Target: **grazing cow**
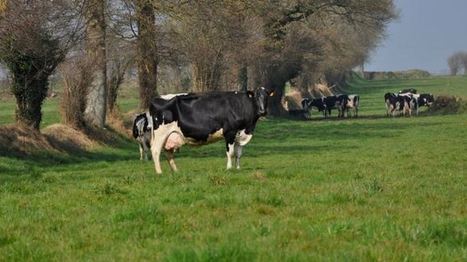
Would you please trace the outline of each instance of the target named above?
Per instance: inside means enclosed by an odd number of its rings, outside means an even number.
[[[142,113],[137,115],[133,123],[133,131],[132,129],[133,137],[138,141],[139,145],[140,155],[140,160],[143,160],[143,155],[145,160],[147,160],[148,159],[147,154],[150,148],[151,136],[151,127],[150,122],[151,124],[151,118],[148,112],[144,113]]]
[[[346,111],[347,104],[349,100],[349,96],[347,95],[339,95],[335,96],[330,96],[326,97],[325,101],[326,103],[326,108],[328,109],[329,113],[330,116],[331,114],[331,109],[333,108],[337,108],[338,113],[337,117],[344,117],[344,115]]]
[[[251,92],[213,92],[202,94],[191,94],[175,97],[168,101],[158,98],[154,99],[150,106],[150,113],[154,120],[154,125],[152,133],[151,147],[156,173],[162,173],[160,162],[160,154],[163,149],[166,151],[169,164],[173,171],[177,170],[174,159],[174,150],[181,147],[185,143],[193,145],[202,145],[214,142],[224,138],[226,145],[227,169],[232,168],[232,158],[236,155],[236,167],[240,169],[240,160],[242,149],[251,139],[258,119],[262,116],[266,115],[268,95],[271,94],[263,87]]]
[[[324,97],[320,98],[311,99],[307,98],[304,98],[301,102],[303,110],[307,111],[308,112],[313,108],[311,107],[315,107],[317,108],[319,112],[323,112],[323,116],[326,117],[326,105],[324,99]]]
[[[417,99],[418,101],[418,105],[421,106],[431,106],[434,102],[434,98],[433,94],[419,94]]]
[[[350,108],[353,112],[353,116],[355,117],[358,117],[359,100],[360,100],[359,96],[354,94],[350,95],[346,95],[342,97],[343,101],[342,100],[343,105],[343,109],[342,117],[344,116],[344,110],[346,113],[348,118],[349,115],[349,112]],[[346,101],[345,98],[345,97],[347,97]]]
[[[326,118],[331,115],[331,110],[335,108],[337,108],[339,113],[338,112],[338,117],[342,117],[345,109],[346,101],[348,100],[348,96],[346,95],[338,95],[336,96],[330,96],[319,98],[314,99],[310,99],[306,98],[302,100],[302,106],[305,110],[309,110],[313,107],[315,107],[321,112],[323,112],[323,116]]]
[[[414,94],[412,95],[413,99],[411,101],[411,105],[416,112],[417,116],[419,113],[419,108],[423,106],[425,106],[429,107],[434,101],[434,96],[431,94]]]
[[[386,93],[385,95],[385,99],[387,110],[387,115],[391,114],[394,117],[398,111],[402,115],[407,115],[411,116],[411,111],[413,106],[413,102],[414,100],[413,96],[407,95],[400,95],[392,93]]]

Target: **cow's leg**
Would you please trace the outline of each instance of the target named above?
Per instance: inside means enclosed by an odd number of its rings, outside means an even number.
[[[224,134],[226,145],[227,166],[226,168],[229,169],[233,168],[232,167],[232,158],[234,157],[235,153],[234,151],[235,147],[235,143],[236,133],[234,132],[229,132]]]
[[[170,166],[172,170],[172,171],[177,172],[178,170],[175,163],[174,158],[174,150],[167,150],[166,153],[167,159]]]
[[[163,141],[166,139],[160,139],[160,137],[157,137],[157,140],[156,138],[152,140],[151,145],[151,149],[152,157],[154,162],[155,168],[157,174],[161,174],[162,172],[160,162],[160,155],[163,145]]]
[[[172,132],[164,130],[159,130],[159,129],[152,132],[154,133],[153,138],[151,141],[151,145],[150,150],[151,148],[152,157],[154,162],[155,168],[157,174],[161,174],[162,172],[161,166],[160,163],[160,155],[168,135]]]
[[[236,164],[236,168],[239,169],[240,169],[240,160],[242,153],[243,146],[238,143],[235,143],[235,148]]]
[[[144,155],[144,160],[146,160],[147,162],[148,158],[148,155],[149,147],[146,143],[145,140],[142,144],[143,150],[142,148]]]
[[[140,158],[140,160],[143,160],[143,155],[144,151],[143,146],[140,142],[139,144]]]
[[[228,143],[227,141],[226,145],[227,151],[226,149],[227,161],[227,165],[226,169],[231,169],[232,167],[232,159],[234,156],[234,143]]]

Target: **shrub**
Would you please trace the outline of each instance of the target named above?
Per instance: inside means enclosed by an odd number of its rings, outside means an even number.
[[[459,97],[451,96],[437,96],[433,104],[429,109],[428,112],[431,113],[443,114],[456,113],[461,113],[466,111],[467,107],[467,103],[460,98]]]

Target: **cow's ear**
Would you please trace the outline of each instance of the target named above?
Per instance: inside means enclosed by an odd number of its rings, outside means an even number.
[[[249,97],[251,97],[249,98],[254,97],[254,92],[250,91],[247,91],[248,98]]]
[[[273,95],[274,97],[275,92],[273,91],[268,95],[272,97]]]

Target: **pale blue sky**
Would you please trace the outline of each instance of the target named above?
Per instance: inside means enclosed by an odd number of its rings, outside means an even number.
[[[447,73],[448,69],[446,60],[448,56],[457,51],[467,51],[467,0],[394,0],[400,12],[400,18],[389,25],[387,33],[388,35],[379,48],[375,51],[365,69],[369,71],[379,71],[415,69],[422,69],[427,70],[433,73]]]

